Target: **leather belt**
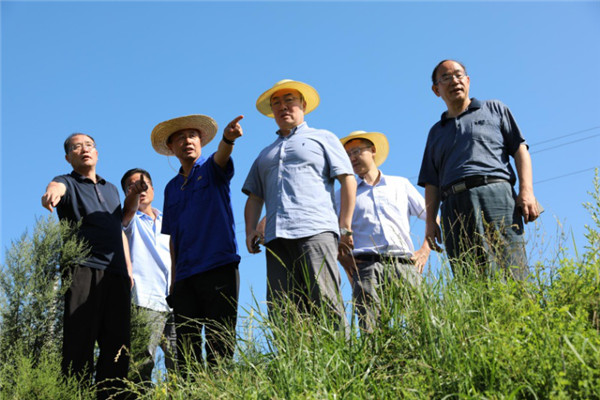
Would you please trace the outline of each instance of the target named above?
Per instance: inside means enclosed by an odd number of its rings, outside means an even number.
[[[411,259],[406,257],[402,257],[392,256],[384,254],[368,253],[364,253],[354,256],[355,259],[360,261],[377,262],[383,262],[392,261],[397,263],[410,264],[415,264]]]
[[[464,179],[453,184],[447,187],[442,189],[442,200],[446,199],[447,197],[451,195],[460,193],[476,187],[482,186],[493,183],[502,182],[510,182],[503,178],[490,177],[486,176],[469,176]]]

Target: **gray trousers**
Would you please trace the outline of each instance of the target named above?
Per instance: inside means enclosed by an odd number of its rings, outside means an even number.
[[[150,383],[152,380],[152,372],[155,366],[156,350],[160,346],[165,356],[164,360],[165,366],[169,372],[175,371],[176,351],[176,334],[173,314],[169,312],[165,312],[157,311],[143,307],[135,306],[139,318],[140,326],[132,325],[132,334],[133,360],[135,364],[138,364],[139,377],[134,377],[142,382]]]
[[[368,332],[372,332],[376,325],[379,318],[381,306],[381,295],[390,288],[391,285],[402,285],[407,284],[414,288],[420,285],[423,279],[421,275],[413,264],[403,263],[391,261],[384,262],[366,261],[361,261],[357,260],[358,273],[353,282],[352,288],[353,298],[355,305],[360,328]]]
[[[287,299],[291,299],[293,303],[297,305],[299,312],[316,313],[322,305],[338,319],[340,329],[345,329],[348,325],[340,288],[341,279],[339,269],[337,264],[338,242],[336,235],[331,232],[325,232],[310,237],[295,239],[287,239],[277,238],[266,244],[267,274],[267,297],[270,313],[274,306],[281,305]]]
[[[450,196],[443,201],[441,208],[443,237],[445,246],[454,275],[462,275],[473,272],[485,275],[494,273],[499,269],[518,279],[525,279],[528,272],[524,237],[523,220],[516,206],[516,194],[509,182],[499,182],[478,187]]]

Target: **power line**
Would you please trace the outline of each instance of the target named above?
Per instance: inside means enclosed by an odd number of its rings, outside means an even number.
[[[552,138],[539,142],[532,144],[531,145],[531,146],[535,146],[558,140],[563,138],[572,136],[590,131],[600,128],[600,126],[597,126],[589,128],[582,130],[581,130],[568,134],[559,136]]]
[[[558,179],[574,175],[592,170],[599,168],[600,167],[597,166],[593,167],[581,170],[575,171],[565,174],[558,176],[553,177],[538,181],[534,182],[534,184],[538,184]]]
[[[553,146],[543,149],[535,151],[531,151],[530,154],[535,154],[549,150],[550,150],[570,144],[590,139],[596,137],[600,136],[600,133],[578,139],[568,142],[558,145]]]

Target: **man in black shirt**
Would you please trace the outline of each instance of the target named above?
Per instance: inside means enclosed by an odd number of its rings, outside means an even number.
[[[93,371],[94,347],[97,341],[100,350],[96,368],[96,381],[99,385],[98,398],[106,398],[118,391],[119,382],[106,380],[127,377],[129,360],[130,332],[130,292],[133,284],[127,242],[121,227],[122,211],[117,188],[96,174],[98,155],[94,139],[86,134],[76,133],[69,136],[64,144],[66,154],[65,158],[74,169],[70,174],[57,176],[51,181],[42,197],[42,205],[51,212],[56,207],[59,218],[74,223],[81,221],[79,235],[90,247],[89,257],[81,264],[66,271],[71,281],[65,297],[62,373],[78,375],[89,382]]]

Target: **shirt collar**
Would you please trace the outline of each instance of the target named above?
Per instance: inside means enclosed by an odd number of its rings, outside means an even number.
[[[152,210],[155,215],[156,218],[160,218],[162,216],[162,212],[159,210],[153,207],[152,206]],[[138,217],[151,218],[150,216],[138,210],[136,210],[136,215],[137,213]]]
[[[190,172],[190,176],[196,168],[206,162],[206,159],[202,154],[195,162],[193,167],[191,171]],[[183,177],[185,180],[185,176],[183,175],[183,171],[184,172],[182,167],[180,167],[178,175]]]
[[[306,128],[308,127],[306,121],[303,121],[301,124],[291,129],[290,134],[285,137],[287,138],[288,138],[298,131],[300,129]],[[281,130],[277,130],[276,133],[279,137],[283,139],[284,137],[282,136],[281,135]]]
[[[379,170],[380,174],[379,182],[375,185],[371,185],[366,182],[361,178],[358,175],[357,178],[357,186],[363,185],[363,184],[370,187],[381,185],[385,185],[385,176],[382,171]]]
[[[479,100],[475,98],[471,98],[471,101],[469,105],[465,111],[459,115],[459,116],[470,111],[481,108],[482,104]],[[446,111],[442,113],[441,118],[441,124],[444,125],[448,120],[453,119],[448,117],[447,116],[447,111]]]
[[[73,170],[70,175],[78,181],[80,182],[84,182],[88,181],[93,183],[93,182],[90,178],[85,177],[74,170]],[[100,176],[96,174],[96,183],[99,184],[104,184],[106,183],[105,179]]]

